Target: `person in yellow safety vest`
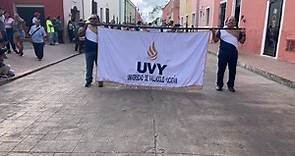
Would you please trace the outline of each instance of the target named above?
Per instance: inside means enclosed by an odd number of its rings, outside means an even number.
[[[48,35],[49,39],[48,37],[50,45],[55,45],[54,42],[54,36],[55,30],[50,16],[48,18],[47,16],[46,22],[46,26]]]

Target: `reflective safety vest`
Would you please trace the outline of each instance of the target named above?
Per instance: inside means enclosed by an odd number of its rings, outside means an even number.
[[[47,32],[50,33],[55,32],[54,27],[51,20],[46,20]]]

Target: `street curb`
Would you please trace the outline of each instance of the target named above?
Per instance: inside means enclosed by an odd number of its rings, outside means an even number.
[[[76,56],[81,55],[78,53],[76,54],[71,55],[59,60],[48,64],[40,67],[38,67],[34,69],[27,71],[23,73],[21,73],[21,74],[11,78],[5,79],[7,80],[0,81],[0,86],[4,85],[11,82],[26,76],[32,74],[41,70],[57,64],[67,60]]]
[[[262,76],[270,80],[274,81],[278,83],[294,89],[295,87],[295,82],[287,79],[278,75],[271,73],[268,71],[263,70],[245,63],[244,63],[240,61],[238,61],[238,66],[243,68],[249,71],[253,72]],[[208,51],[208,53],[216,56],[218,55],[214,52]]]

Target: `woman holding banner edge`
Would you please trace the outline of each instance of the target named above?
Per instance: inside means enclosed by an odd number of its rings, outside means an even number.
[[[85,42],[85,48],[86,66],[86,82],[85,87],[87,88],[91,87],[91,85],[93,78],[93,70],[94,62],[97,66],[98,45],[98,25],[100,24],[99,17],[96,15],[92,15],[89,19],[89,25],[87,25],[85,32],[86,39]],[[99,81],[99,83],[98,81],[99,87],[103,87],[103,82]]]
[[[238,57],[238,44],[239,42],[243,44],[246,40],[246,35],[245,30],[220,30],[216,33],[216,29],[212,29],[212,33],[213,39],[214,42],[218,42],[220,39],[220,47],[218,55],[218,68],[217,75],[216,90],[220,91],[224,90],[222,89],[224,84],[223,82],[224,74],[227,64],[228,64],[229,72],[229,76],[227,84],[228,90],[231,92],[235,92],[234,86],[236,73],[236,69]],[[236,21],[234,17],[230,17],[226,19],[225,23],[227,27],[228,28],[232,28],[234,29],[236,25]]]

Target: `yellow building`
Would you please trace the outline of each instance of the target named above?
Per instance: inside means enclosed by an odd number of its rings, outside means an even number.
[[[189,28],[192,24],[192,0],[180,0],[180,23],[184,28],[187,25]]]

